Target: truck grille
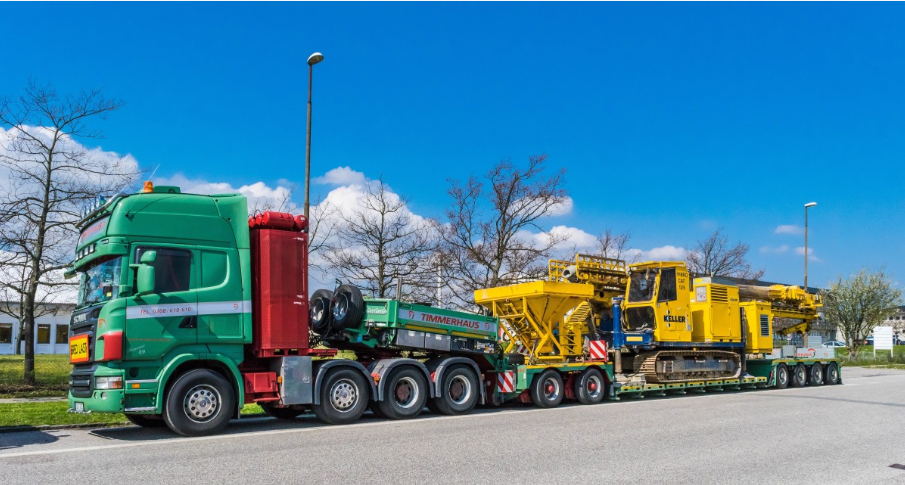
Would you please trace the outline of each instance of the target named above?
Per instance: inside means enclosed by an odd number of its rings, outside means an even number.
[[[89,366],[77,367],[70,373],[69,382],[70,391],[74,397],[78,397],[83,398],[90,397],[93,390],[93,378],[96,366],[96,363]]]

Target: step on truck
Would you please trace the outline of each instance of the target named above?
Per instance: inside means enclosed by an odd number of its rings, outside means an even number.
[[[255,403],[276,419],[292,419],[308,411],[327,424],[356,422],[366,410],[386,419],[405,419],[419,415],[425,407],[438,414],[466,414],[479,405],[497,405],[514,400],[552,408],[567,399],[589,404],[626,395],[647,395],[673,390],[778,386],[786,382],[816,385],[815,363],[819,363],[826,382],[839,378],[834,360],[783,355],[776,359],[743,360],[740,375],[648,383],[643,369],[625,371],[621,366],[641,352],[657,348],[657,341],[629,332],[622,308],[630,275],[623,262],[579,256],[574,264],[552,261],[549,280],[475,291],[475,300],[487,310],[483,314],[454,311],[412,302],[367,298],[353,285],[308,292],[307,223],[304,217],[270,211],[249,217],[246,198],[235,194],[204,195],[184,194],[177,187],[146,185],[139,194],[116,196],[85,212],[73,264],[66,275],[80,277],[77,306],[70,324],[70,412],[124,413],[132,423],[145,427],[168,427],[180,435],[195,436],[219,432],[248,404]],[[799,380],[801,365],[808,376]]]

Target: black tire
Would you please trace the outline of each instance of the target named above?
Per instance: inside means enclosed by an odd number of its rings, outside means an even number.
[[[809,370],[808,380],[808,384],[812,386],[819,386],[823,385],[824,381],[824,371],[823,366],[819,363],[814,363]]]
[[[550,408],[558,406],[562,401],[564,394],[564,387],[562,378],[556,370],[550,369],[536,375],[531,384],[530,395],[532,401],[536,406],[544,408]]]
[[[443,372],[440,390],[441,395],[431,400],[428,407],[433,411],[435,407],[440,414],[449,415],[460,415],[469,413],[474,409],[479,399],[480,388],[475,373],[464,365],[454,365]]]
[[[145,428],[161,428],[167,426],[161,415],[135,414],[126,413],[125,416],[133,424]]]
[[[824,380],[825,384],[829,385],[833,385],[838,384],[839,380],[839,374],[838,365],[834,362],[828,363],[825,373]]]
[[[324,423],[337,425],[342,424],[347,424],[357,421],[362,415],[366,409],[370,398],[370,388],[365,378],[359,371],[349,368],[337,368],[328,372],[321,385],[320,392],[320,403],[313,406],[314,414]]]
[[[319,289],[313,293],[309,301],[309,321],[311,331],[317,334],[324,334],[329,328],[331,317],[331,303],[333,296],[333,292],[325,289]]]
[[[583,404],[597,404],[603,401],[606,396],[606,392],[607,388],[605,379],[600,371],[595,368],[588,368],[576,377],[574,381],[574,393],[578,401]]]
[[[278,407],[274,404],[261,404],[262,411],[269,416],[282,420],[292,420],[299,416],[303,411],[301,408],[293,406],[287,407]]]
[[[807,370],[806,366],[802,363],[798,363],[792,371],[791,380],[792,387],[804,387],[807,382]]]
[[[384,394],[384,399],[376,404],[383,415],[390,419],[405,419],[417,416],[423,409],[427,400],[430,396],[430,392],[427,386],[427,382],[421,370],[413,367],[402,367],[391,372],[385,383]]]
[[[776,367],[775,376],[775,387],[778,389],[784,389],[788,387],[790,377],[788,367],[784,364],[780,364]]]
[[[213,371],[205,369],[197,369],[189,371],[177,378],[167,393],[163,410],[163,419],[171,430],[184,436],[200,436],[218,433],[226,427],[236,408],[236,402],[232,386],[223,376]]]
[[[364,308],[364,301],[360,290],[356,287],[352,285],[342,285],[336,291],[331,302],[331,327],[336,330],[339,331],[359,325],[363,316]]]

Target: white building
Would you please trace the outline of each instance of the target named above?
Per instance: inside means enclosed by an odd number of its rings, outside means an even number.
[[[36,318],[35,330],[35,354],[68,354],[68,328],[75,304],[49,304],[48,306],[51,311],[47,314]],[[0,314],[0,355],[7,355],[14,354],[14,342],[19,333],[19,322],[14,318],[4,314]],[[20,342],[20,351],[24,353],[24,342]]]

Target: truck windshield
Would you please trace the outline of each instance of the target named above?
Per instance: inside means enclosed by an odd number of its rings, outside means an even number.
[[[631,273],[628,300],[630,302],[645,302],[650,301],[653,297],[654,286],[658,271],[658,268],[648,268],[643,270],[634,271]]]
[[[85,269],[81,276],[78,294],[78,306],[81,307],[98,303],[112,299],[118,296],[123,256],[112,256],[97,260]]]

